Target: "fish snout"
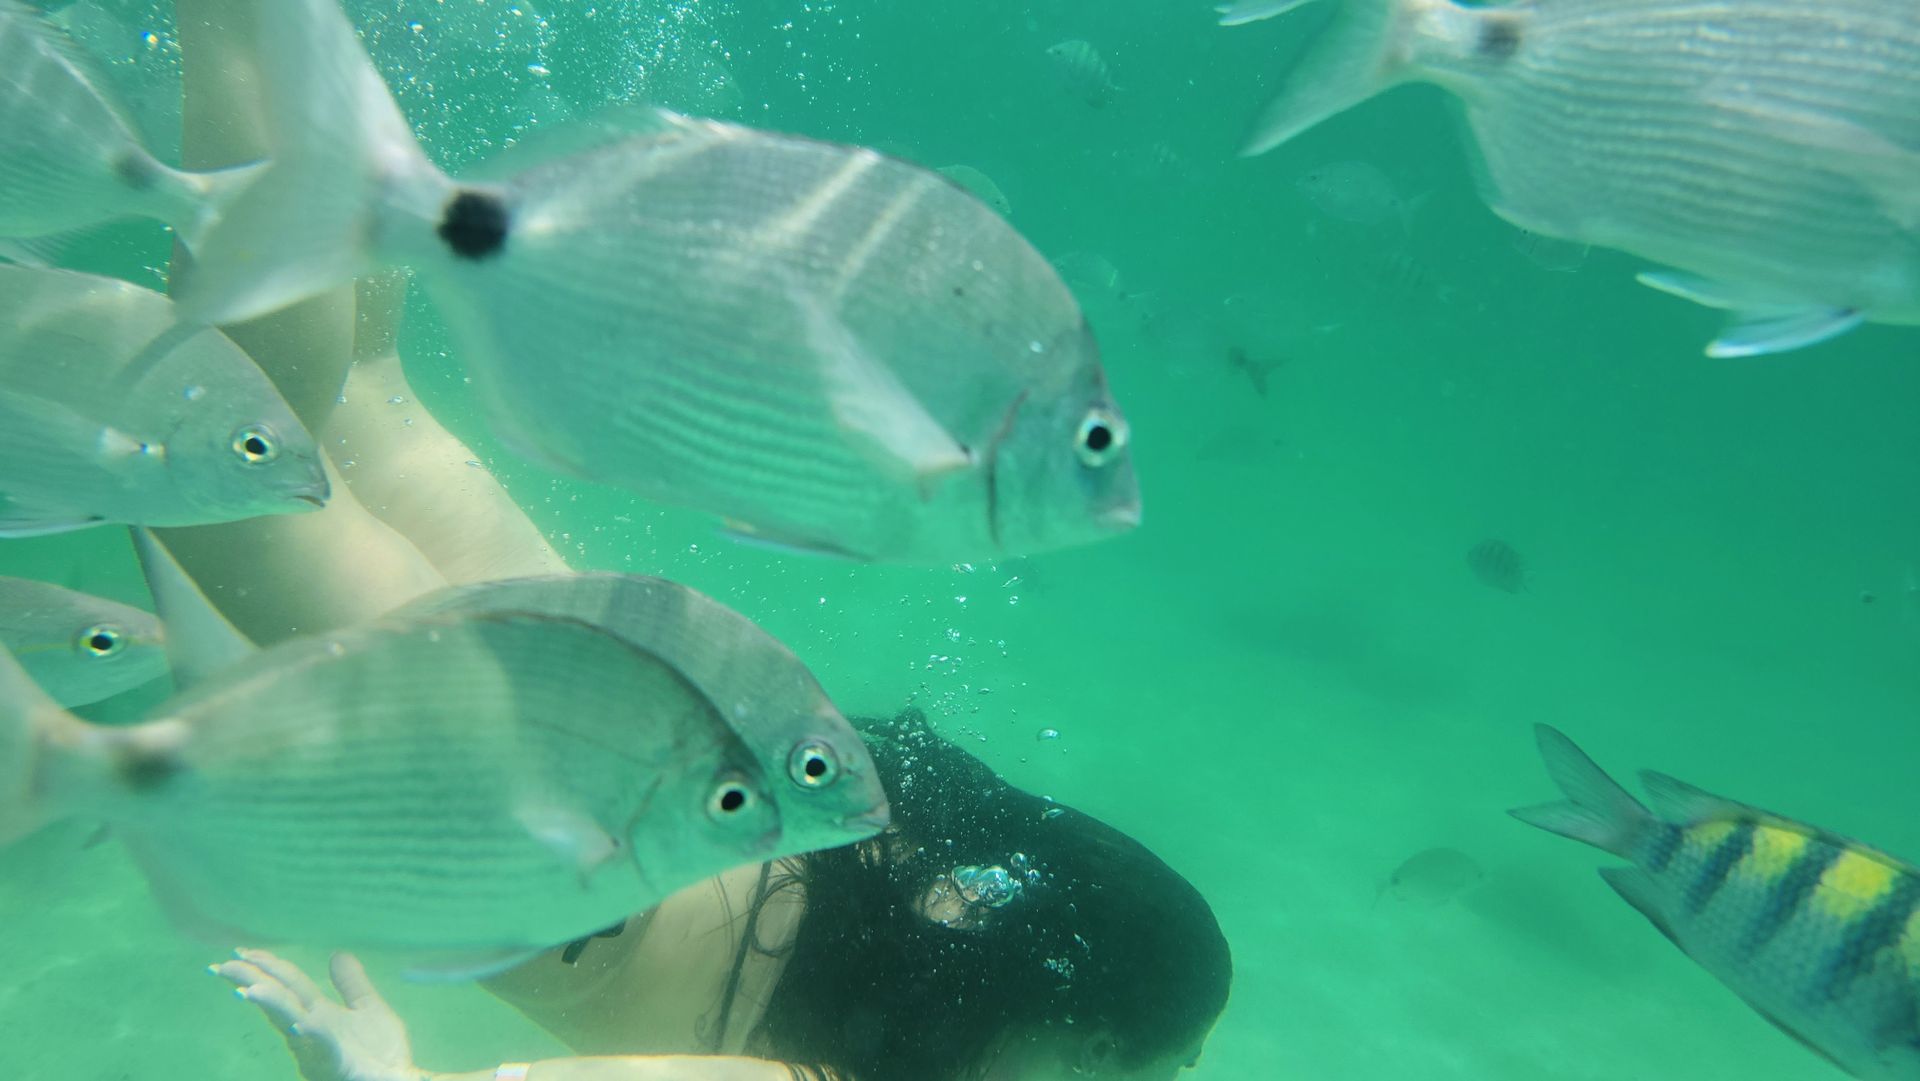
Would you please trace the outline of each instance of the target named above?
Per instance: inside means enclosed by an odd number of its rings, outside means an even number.
[[[850,831],[857,832],[862,836],[869,836],[887,828],[891,821],[891,807],[884,799],[877,804],[865,810],[844,816],[841,821],[841,825]]]
[[[1103,510],[1097,516],[1098,523],[1104,528],[1116,533],[1129,531],[1139,526],[1142,520],[1142,507],[1140,501],[1136,498]]]

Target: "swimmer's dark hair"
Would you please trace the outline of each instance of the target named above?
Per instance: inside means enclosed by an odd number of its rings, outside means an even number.
[[[793,950],[754,1042],[774,1058],[827,1064],[856,1081],[964,1081],[980,1074],[985,1056],[1004,1038],[1047,1030],[1113,1034],[1116,1065],[1131,1068],[1189,1046],[1208,1029],[1225,1005],[1232,974],[1229,948],[1209,907],[1196,889],[1139,843],[1095,819],[1013,788],[979,761],[933,732],[916,709],[888,721],[860,721],[892,803],[894,824],[879,840],[807,856],[800,874],[808,904]],[[917,905],[936,878],[958,865],[1007,865],[1020,852],[1040,878],[976,929],[956,929],[928,921]]]

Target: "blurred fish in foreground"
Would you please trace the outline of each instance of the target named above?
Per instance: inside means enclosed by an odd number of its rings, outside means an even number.
[[[1863,322],[1920,325],[1920,9],[1908,0],[1746,0],[1734,6],[1685,0],[1546,0],[1510,6],[1465,7],[1446,0],[1338,0],[1334,21],[1258,126],[1247,152],[1261,153],[1397,84],[1432,82],[1459,95],[1480,154],[1483,194],[1496,213],[1525,230],[1572,242],[1615,248],[1676,268],[1641,275],[1648,285],[1733,314],[1709,355],[1742,356],[1796,349],[1832,338]],[[1234,4],[1223,21],[1238,23],[1281,14],[1311,1]]]
[[[1913,1081],[1920,1076],[1920,869],[1849,839],[1699,790],[1664,774],[1644,770],[1639,776],[1654,805],[1651,812],[1558,731],[1542,724],[1535,729],[1546,768],[1568,801],[1511,811],[1521,821],[1611,852],[1634,865],[1601,869],[1601,878],[1683,951],[1779,1028],[1861,1081]]]
[[[1096,46],[1083,39],[1068,39],[1050,47],[1045,51],[1055,65],[1063,82],[1070,94],[1093,108],[1103,108],[1112,102],[1118,91],[1108,65]]]
[[[0,266],[0,537],[53,533],[108,523],[189,526],[316,509],[331,492],[313,439],[253,360],[216,329],[177,326],[169,298],[123,281],[58,270]]]
[[[208,173],[188,173],[162,163],[146,149],[126,115],[71,41],[44,16],[17,0],[0,0],[0,237],[29,237],[61,232],[124,217],[150,217],[171,225],[192,248],[221,210],[259,171],[254,165]]]
[[[1438,907],[1452,901],[1484,879],[1484,870],[1473,858],[1456,848],[1436,847],[1417,852],[1397,866],[1379,888],[1375,900],[1376,907],[1382,899],[1427,907]]]
[[[1108,392],[1096,344],[1073,298],[1046,261],[991,209],[932,172],[865,150],[651,112],[631,123],[578,126],[519,146],[491,167],[505,182],[458,184],[429,163],[331,0],[288,0],[262,8],[262,41],[275,159],[211,234],[176,295],[195,318],[219,324],[271,311],[383,264],[408,265],[444,317],[495,430],[516,450],[556,470],[724,517],[738,534],[776,545],[869,560],[931,562],[1042,550],[1098,540],[1132,528],[1141,515],[1125,422]]]
[[[651,906],[679,888],[724,869],[778,855],[780,808],[753,759],[705,696],[663,660],[586,624],[518,612],[404,620],[281,643],[220,670],[160,707],[149,722],[125,727],[92,726],[54,707],[4,653],[0,661],[0,841],[66,817],[99,818],[128,846],[162,904],[182,928],[217,941],[266,941],[395,951],[426,975],[460,978],[484,974]]]
[[[397,615],[516,611],[581,620],[668,662],[713,701],[770,778],[786,777],[781,844],[797,852],[836,847],[866,837],[886,818],[887,800],[866,746],[797,656],[743,615],[690,588],[658,578],[604,573],[501,580],[438,591],[401,608]]]
[[[1527,592],[1529,577],[1523,556],[1509,544],[1495,537],[1479,542],[1468,551],[1466,559],[1468,566],[1478,580],[1491,588],[1513,594]]]
[[[14,656],[32,679],[58,704],[65,707],[87,705],[133,689],[167,673],[163,627],[154,615],[124,604],[39,581],[0,576],[0,647]]]

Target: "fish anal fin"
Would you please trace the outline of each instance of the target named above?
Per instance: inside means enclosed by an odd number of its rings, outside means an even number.
[[[1847,333],[1863,323],[1866,317],[1859,310],[1816,306],[1782,315],[1735,313],[1735,320],[1709,344],[1705,351],[1707,355],[1716,358],[1739,358],[1788,352],[1824,343]]]
[[[1654,881],[1646,872],[1634,867],[1610,867],[1601,869],[1598,873],[1617,894],[1646,918],[1667,938],[1684,952],[1685,948],[1673,930],[1671,924],[1659,905]]]

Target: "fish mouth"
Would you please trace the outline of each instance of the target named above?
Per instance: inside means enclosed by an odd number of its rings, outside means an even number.
[[[841,825],[851,831],[858,831],[861,836],[869,836],[887,828],[891,821],[891,809],[889,804],[883,801],[873,808],[843,817]]]
[[[1114,532],[1126,532],[1139,526],[1142,520],[1142,509],[1139,501],[1133,501],[1126,504],[1107,509],[1098,514],[1097,521],[1103,527]]]

